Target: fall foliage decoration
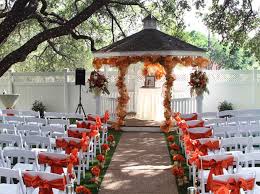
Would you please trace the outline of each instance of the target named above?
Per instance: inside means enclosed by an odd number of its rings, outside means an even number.
[[[138,62],[144,62],[144,68],[143,73],[144,75],[149,74],[149,67],[152,67],[156,69],[154,72],[156,79],[158,79],[165,75],[166,81],[164,85],[165,87],[164,102],[163,101],[164,109],[164,114],[165,120],[160,129],[164,132],[169,132],[173,124],[171,117],[171,92],[173,84],[175,79],[172,73],[173,68],[178,64],[185,66],[193,66],[204,67],[208,64],[208,60],[202,57],[188,57],[166,56],[155,56],[122,56],[106,58],[94,58],[93,63],[94,68],[98,70],[104,65],[108,65],[112,67],[116,67],[118,70],[118,79],[116,85],[118,88],[119,96],[117,100],[118,102],[116,110],[117,117],[117,121],[114,126],[118,131],[123,124],[124,124],[124,120],[127,114],[127,105],[130,98],[129,97],[126,84],[125,83],[125,77],[127,73],[130,64],[134,64]]]
[[[144,63],[144,67],[142,71],[144,77],[145,76],[155,76],[156,80],[160,80],[165,74],[165,71],[163,67],[158,63],[154,64],[148,63]]]

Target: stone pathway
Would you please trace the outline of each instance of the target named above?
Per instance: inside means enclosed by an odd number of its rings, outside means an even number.
[[[171,164],[163,133],[157,133],[130,132],[123,133],[118,146],[113,156],[112,160],[102,183],[99,194],[178,194],[175,178],[171,173]]]

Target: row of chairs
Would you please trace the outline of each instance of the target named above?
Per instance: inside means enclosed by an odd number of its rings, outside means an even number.
[[[260,109],[244,109],[242,110],[229,110],[218,112],[208,112],[198,113],[198,118],[200,119],[204,119],[217,118],[230,116],[228,117],[236,117],[241,116],[239,117],[247,116],[251,116],[260,115]]]

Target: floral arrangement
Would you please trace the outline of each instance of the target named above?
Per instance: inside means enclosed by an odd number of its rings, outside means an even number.
[[[103,168],[104,168],[105,160],[105,156],[102,154],[98,154],[100,155],[96,155],[98,156],[96,157],[98,161],[100,167]]]
[[[189,85],[191,86],[190,90],[191,96],[196,95],[198,96],[203,95],[204,92],[209,93],[209,91],[207,87],[208,82],[208,78],[205,72],[203,72],[200,70],[195,70],[194,72],[190,74],[190,78]]]
[[[101,148],[102,150],[102,152],[105,156],[106,154],[110,149],[110,146],[107,144],[102,144]]]
[[[200,67],[206,67],[210,61],[202,57],[187,57],[159,56],[119,56],[121,57],[99,58],[95,58],[93,62],[94,69],[99,69],[105,64],[114,67],[118,68],[118,79],[116,85],[118,89],[119,94],[117,107],[116,112],[117,110],[117,121],[115,125],[112,126],[119,131],[121,125],[124,124],[124,120],[127,114],[127,105],[130,98],[129,97],[127,89],[125,82],[125,75],[127,74],[128,68],[130,64],[134,64],[138,62],[143,62],[146,64],[160,64],[164,68],[166,79],[165,85],[164,104],[165,111],[164,112],[165,122],[161,126],[161,130],[165,132],[169,132],[170,128],[172,127],[171,112],[171,91],[173,83],[175,79],[172,73],[173,68],[178,64],[185,66]],[[161,75],[161,73],[157,73],[158,79]]]
[[[89,189],[84,186],[77,186],[75,192],[76,190],[76,194],[92,194],[92,193]]]
[[[89,86],[89,88],[90,92],[94,92],[96,96],[97,95],[100,95],[101,91],[103,93],[110,94],[110,92],[108,90],[108,81],[104,75],[99,71],[93,70],[95,71],[92,71],[88,80]]]
[[[165,70],[164,70],[163,66],[158,63],[154,64],[148,63],[144,63],[144,67],[142,71],[144,77],[145,76],[155,76],[156,80],[160,80],[165,74]]]
[[[182,186],[186,184],[188,184],[188,179],[186,175],[185,176],[185,171],[183,167],[184,163],[185,165],[185,157],[179,152],[181,151],[179,145],[178,145],[174,142],[174,138],[175,139],[173,135],[169,135],[168,137],[167,135],[167,141],[169,145],[170,151],[171,156],[172,154],[172,160],[174,161],[172,169],[172,173],[176,178],[178,186]]]
[[[109,146],[114,147],[116,145],[114,136],[113,135],[109,135],[107,138],[107,139]]]
[[[99,178],[101,170],[99,166],[95,166],[91,168],[91,172],[93,176],[93,179],[92,177],[91,182],[93,182],[97,184],[98,184],[99,180],[100,182]]]

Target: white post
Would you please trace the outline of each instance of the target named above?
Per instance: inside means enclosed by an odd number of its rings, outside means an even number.
[[[253,71],[252,82],[252,107],[255,108],[256,104],[256,96],[257,82],[257,69],[255,66],[253,70],[252,73]]]
[[[96,113],[97,115],[101,115],[101,95],[97,95],[95,96],[96,104]]]
[[[14,84],[13,71],[12,70],[8,70],[9,82],[9,93],[12,94],[14,93]]]
[[[203,95],[199,95],[201,96],[196,96],[196,102],[197,102],[196,104],[197,108],[196,106],[197,111],[196,109],[197,113],[202,113],[203,111]]]
[[[136,73],[134,83],[134,88],[133,101],[134,99],[133,106],[133,111],[136,112],[137,112],[137,106],[136,108],[137,102],[138,98],[137,100],[138,85],[138,70],[137,66],[138,68],[140,64],[138,64],[138,67],[135,63],[134,68],[134,72]]]
[[[67,114],[69,105],[69,101],[68,97],[69,99],[68,90],[68,79],[67,75],[68,73],[68,69],[66,68],[63,70],[64,74],[64,110]]]

